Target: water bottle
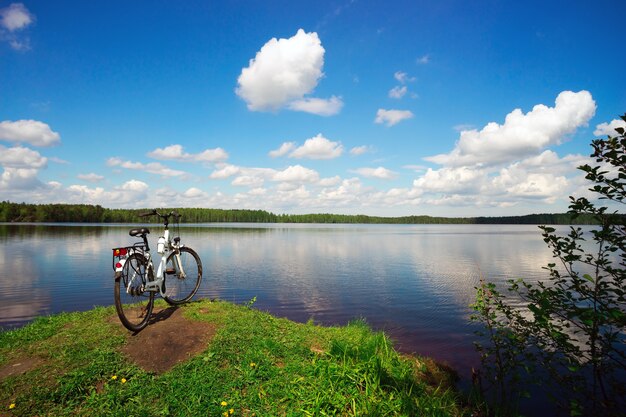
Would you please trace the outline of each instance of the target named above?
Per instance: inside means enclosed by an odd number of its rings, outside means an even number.
[[[165,252],[165,239],[164,237],[160,237],[158,240],[157,248],[157,252],[160,254],[166,253]]]

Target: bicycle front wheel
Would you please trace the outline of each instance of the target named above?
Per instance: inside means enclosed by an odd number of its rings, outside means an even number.
[[[195,251],[187,247],[183,247],[173,252],[167,257],[165,274],[166,280],[165,284],[166,288],[164,300],[172,305],[176,305],[184,303],[188,301],[194,296],[198,289],[202,278],[202,264],[200,259]]]
[[[152,278],[149,276],[148,263],[144,256],[136,253],[130,256],[126,261],[120,274],[116,276],[114,288],[115,304],[117,312],[121,322],[127,329],[137,332],[144,328],[147,324],[153,309],[154,299],[154,292],[145,290],[146,284]]]

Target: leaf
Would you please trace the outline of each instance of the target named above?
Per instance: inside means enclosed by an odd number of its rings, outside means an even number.
[[[592,283],[596,282],[595,281],[589,274],[585,274],[584,273],[583,278]]]

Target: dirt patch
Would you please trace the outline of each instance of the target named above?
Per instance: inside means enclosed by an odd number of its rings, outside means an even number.
[[[20,358],[4,365],[0,367],[0,381],[1,381],[11,376],[21,375],[31,370],[36,368],[44,362],[42,359],[34,357],[23,357],[25,358]]]
[[[148,371],[159,374],[167,371],[174,366],[203,351],[216,332],[216,325],[209,323],[190,320],[184,317],[180,308],[168,307],[159,311],[155,309],[148,326],[138,333],[130,336],[126,345],[122,348],[122,352],[139,366]]]

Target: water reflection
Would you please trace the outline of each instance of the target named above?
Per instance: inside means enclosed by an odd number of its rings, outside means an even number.
[[[477,360],[471,343],[473,329],[468,321],[475,288],[481,275],[500,281],[518,277],[534,280],[547,276],[541,268],[552,260],[536,226],[468,225],[228,225],[181,226],[181,238],[200,254],[204,268],[204,279],[198,295],[241,303],[257,297],[255,307],[298,321],[314,320],[323,324],[344,324],[357,317],[364,317],[373,327],[390,332],[402,350],[432,356],[464,370]],[[6,328],[22,324],[39,315],[71,310],[87,310],[94,306],[114,304],[110,248],[134,242],[127,233],[130,226],[74,225],[0,225],[0,325]],[[151,243],[160,235],[158,226],[151,225]]]

